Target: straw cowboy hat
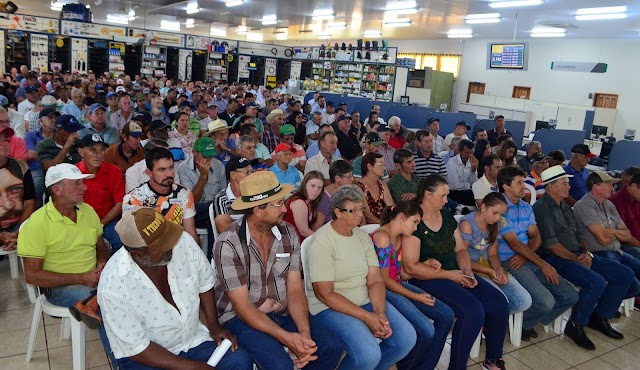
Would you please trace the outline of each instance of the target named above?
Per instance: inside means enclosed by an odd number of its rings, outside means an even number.
[[[234,201],[231,206],[233,210],[244,210],[268,203],[274,200],[283,198],[293,190],[293,186],[288,184],[280,184],[275,174],[270,171],[259,171],[248,176],[240,182],[240,192],[241,196]]]
[[[208,136],[217,131],[222,130],[228,129],[226,122],[220,119],[215,119],[217,120],[211,121],[208,125],[208,131],[202,136]]]
[[[278,109],[274,109],[267,115],[266,119],[267,123],[271,124],[272,119],[277,116],[284,116],[285,114],[282,110]]]

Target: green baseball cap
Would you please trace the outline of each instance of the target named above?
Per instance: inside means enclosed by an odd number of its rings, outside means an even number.
[[[209,137],[200,137],[194,142],[193,149],[194,150],[202,155],[203,157],[208,158],[217,155],[217,152],[215,146],[215,142]]]
[[[294,126],[290,124],[286,124],[282,126],[281,125],[279,132],[282,135],[294,135],[296,132],[296,130]]]

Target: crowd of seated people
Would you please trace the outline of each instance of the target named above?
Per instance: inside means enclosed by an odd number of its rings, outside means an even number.
[[[20,84],[3,90],[6,106],[0,109],[0,188],[4,210],[0,217],[0,244],[5,251],[15,250],[23,258],[27,283],[38,286],[52,304],[69,308],[74,317],[97,331],[114,368],[210,368],[206,361],[225,338],[233,342],[218,369],[334,369],[435,369],[451,330],[449,369],[463,369],[481,329],[486,342],[482,368],[492,370],[506,369],[503,346],[511,314],[523,313],[522,341],[538,337],[536,325],[547,325],[571,308],[565,334],[577,345],[590,351],[596,348],[584,328],[589,327],[619,341],[624,336],[610,324],[623,300],[640,295],[640,205],[640,169],[629,168],[621,180],[585,168],[592,154],[586,145],[576,144],[566,165],[561,151],[544,154],[540,143],[532,142],[521,159],[502,117],[497,117],[495,128],[468,134],[467,123],[461,121],[446,139],[439,134],[439,120],[430,118],[427,129],[409,134],[398,116],[382,120],[377,104],[362,123],[359,114],[318,94],[304,106],[279,88],[237,84],[232,85],[122,76],[118,79],[93,75],[24,73],[14,76]],[[359,226],[376,224],[369,235]],[[532,185],[536,194],[527,192],[525,182]],[[209,243],[199,242],[204,232]]]

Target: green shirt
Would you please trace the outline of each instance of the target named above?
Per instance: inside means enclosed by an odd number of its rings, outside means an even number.
[[[442,268],[446,270],[455,270],[459,268],[456,259],[455,247],[456,243],[454,233],[457,227],[457,222],[451,213],[447,209],[442,209],[441,212],[443,220],[440,230],[434,231],[428,228],[422,220],[418,225],[417,230],[412,234],[420,240],[420,254],[419,261],[423,262],[431,258],[438,260],[442,264]]]
[[[103,229],[98,216],[91,206],[84,203],[77,205],[77,221],[75,222],[59,213],[52,200],[32,214],[30,218],[24,223],[18,237],[18,247],[17,251],[19,256],[43,259],[43,270],[59,273],[85,273],[95,268],[97,263],[96,246],[97,238],[103,236]]]
[[[418,187],[420,178],[415,175],[411,174],[411,181],[408,181],[399,173],[391,177],[387,184],[390,190],[393,199],[395,203],[401,202],[401,196],[406,193],[417,194]]]
[[[362,168],[361,168],[363,156],[362,155],[358,157],[352,162],[353,172],[353,177],[358,178],[362,178]],[[388,179],[389,177],[386,167],[384,173],[384,175],[379,179]]]
[[[43,140],[37,144],[36,149],[37,150],[39,159],[41,162],[54,159],[58,154],[63,147],[57,145],[55,141],[53,136]],[[75,164],[80,162],[82,159],[77,150],[78,139],[71,148],[63,160],[62,164],[63,163]]]
[[[572,253],[579,254],[584,249],[580,243],[576,219],[571,208],[563,199],[559,204],[546,193],[533,205],[533,209],[542,240],[542,247],[539,252],[543,257],[552,254],[546,249],[550,246],[559,243]]]

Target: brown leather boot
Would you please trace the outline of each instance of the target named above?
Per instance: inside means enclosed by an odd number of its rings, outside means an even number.
[[[85,299],[81,301],[79,301],[69,308],[70,312],[76,320],[81,321],[88,327],[92,329],[98,329],[102,324],[102,319],[99,313],[99,307],[96,294],[94,293]]]

